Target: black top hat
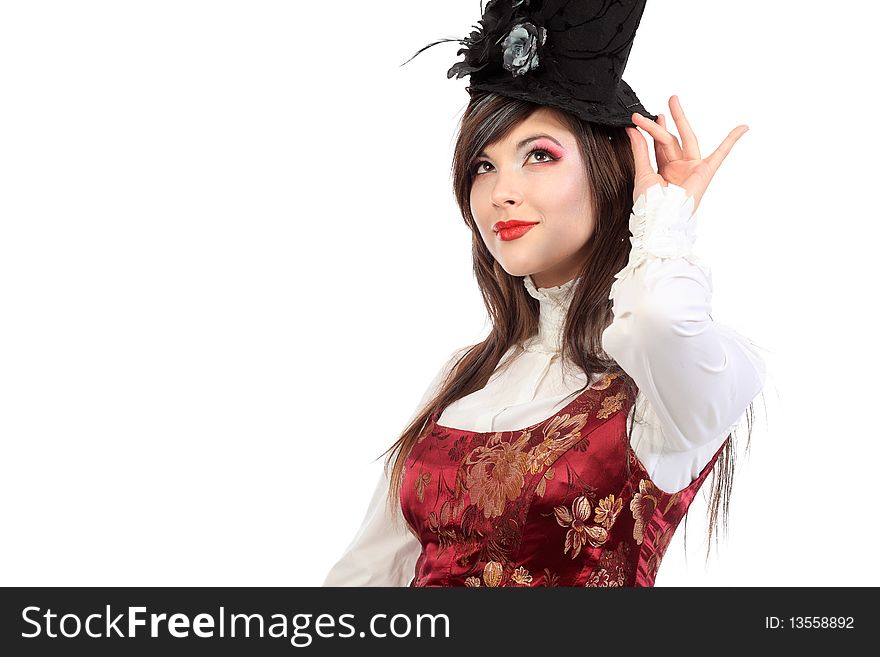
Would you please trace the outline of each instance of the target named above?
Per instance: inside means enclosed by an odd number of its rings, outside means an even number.
[[[405,64],[426,49],[441,42],[456,41],[464,46],[458,52],[465,59],[454,64],[447,73],[447,78],[471,76],[467,92],[494,92],[502,95],[560,108],[593,123],[616,126],[634,126],[630,116],[635,112],[656,120],[657,116],[647,112],[632,89],[622,78],[632,44],[647,0],[489,0],[478,26],[464,39],[441,39],[421,48]]]

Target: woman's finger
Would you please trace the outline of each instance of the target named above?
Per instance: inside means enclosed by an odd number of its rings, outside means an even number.
[[[657,158],[658,169],[663,169],[668,161],[663,149],[658,149],[655,153],[656,160]],[[667,129],[666,124],[665,118],[663,114],[659,114],[658,117],[657,122],[663,129]]]
[[[655,142],[655,152],[657,149],[657,143],[664,150],[663,154],[669,162],[683,158],[681,148],[676,137],[652,120],[637,113],[633,113],[633,122],[652,136]]]
[[[647,141],[637,128],[626,127],[626,131],[629,136],[635,163],[635,177],[637,181],[647,173],[655,173],[651,165]]]
[[[748,125],[740,125],[732,130],[729,134],[714,152],[704,160],[709,165],[713,175],[718,169],[723,161],[729,153],[733,146],[743,134],[749,130]]]
[[[702,159],[700,153],[698,141],[682,109],[679,98],[674,94],[669,100],[669,104],[671,112],[682,141],[683,157],[690,160],[698,160]]]

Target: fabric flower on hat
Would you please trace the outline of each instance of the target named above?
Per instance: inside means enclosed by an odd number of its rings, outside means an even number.
[[[529,0],[493,0],[487,4],[483,16],[469,36],[458,41],[465,47],[458,50],[457,55],[464,55],[464,60],[454,64],[447,72],[447,78],[460,78],[481,70],[492,64],[500,64],[516,76],[538,67],[537,47],[546,41],[546,30],[524,20],[526,16],[522,15],[529,4]],[[497,48],[500,44],[502,54],[499,59]]]
[[[503,67],[512,72],[514,76],[522,75],[533,69],[538,67],[539,60],[537,52],[538,45],[543,45],[546,40],[546,29],[537,27],[530,23],[520,23],[513,27],[501,45],[503,49]]]

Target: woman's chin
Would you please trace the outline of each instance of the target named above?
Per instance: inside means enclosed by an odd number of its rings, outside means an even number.
[[[499,261],[505,272],[514,277],[522,277],[530,274],[537,270],[534,263],[520,262],[509,262]]]

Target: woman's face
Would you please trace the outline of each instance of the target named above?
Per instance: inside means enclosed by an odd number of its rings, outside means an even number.
[[[483,240],[490,252],[507,273],[513,276],[531,275],[536,287],[554,287],[576,277],[584,261],[585,247],[592,235],[594,227],[587,176],[575,137],[554,114],[552,109],[540,108],[516,127],[502,140],[488,145],[477,157],[472,169],[471,209]],[[514,231],[496,231],[496,223],[516,220],[535,224],[518,237]]]

